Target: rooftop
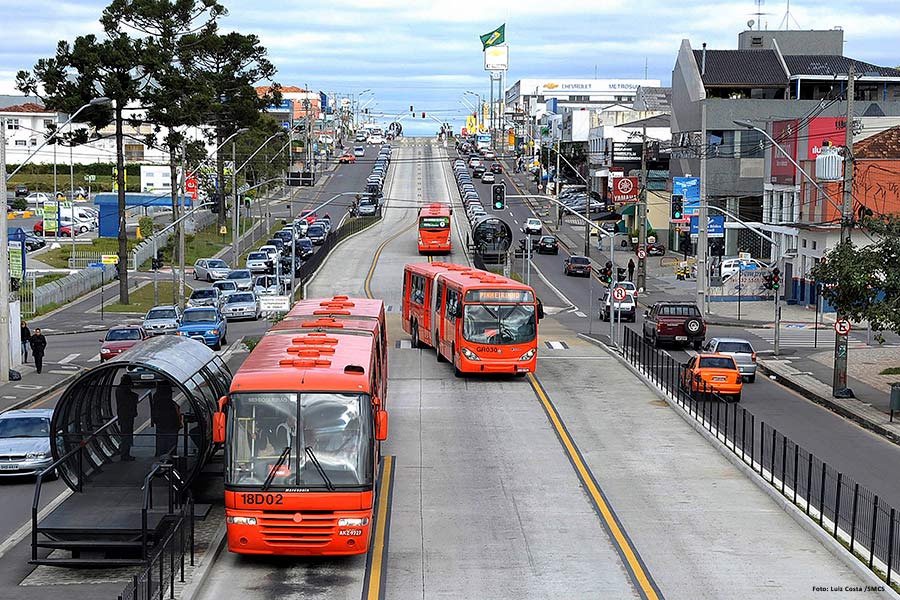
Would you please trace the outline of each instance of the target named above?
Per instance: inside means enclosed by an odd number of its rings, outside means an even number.
[[[882,67],[840,55],[784,55],[784,59],[790,73],[791,77],[805,76],[812,77],[832,77],[836,75],[846,77],[852,64],[854,65],[857,75],[864,75],[895,78],[900,79],[900,70],[887,67]]]
[[[634,109],[644,111],[667,111],[671,110],[671,105],[672,87],[646,87],[642,86],[637,89],[634,104]]]
[[[26,102],[24,104],[12,105],[1,108],[3,112],[16,113],[43,113],[52,112],[44,106],[36,103]]]
[[[705,86],[744,87],[769,87],[782,88],[788,85],[788,76],[775,49],[752,49],[750,50],[705,50],[705,72],[703,64],[703,50],[693,50],[695,61]]]
[[[900,158],[900,125],[873,135],[855,143],[853,147],[853,153],[855,158],[880,159],[895,159]]]

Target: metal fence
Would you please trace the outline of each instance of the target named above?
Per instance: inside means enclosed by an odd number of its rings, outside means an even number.
[[[194,518],[192,504],[189,514],[184,514],[173,520],[173,524],[168,534],[148,563],[138,574],[132,576],[132,580],[127,584],[117,600],[162,600],[166,598],[172,599],[176,597],[176,580],[183,584],[185,580],[185,562],[188,558],[192,567],[194,563],[194,548],[193,531],[188,521]]]
[[[893,571],[900,570],[900,533],[896,510],[877,495],[847,475],[840,472],[797,444],[738,404],[725,401],[703,385],[693,384],[686,376],[685,366],[645,341],[640,334],[626,327],[622,339],[621,352],[626,359],[768,483],[847,548],[889,584],[894,580]]]
[[[131,251],[131,263],[129,267],[132,270],[137,270],[142,265],[150,260],[153,256],[154,238],[156,239],[156,246],[158,250],[164,248],[173,237],[175,232],[174,228],[162,234],[158,233],[148,237]],[[185,229],[185,233],[188,234],[208,226],[216,221],[217,215],[209,211],[201,210],[183,222]],[[70,266],[73,264],[70,259]]]

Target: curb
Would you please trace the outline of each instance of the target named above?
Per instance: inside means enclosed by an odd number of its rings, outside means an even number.
[[[774,371],[765,365],[764,361],[758,361],[758,368],[771,379],[782,386],[792,390],[813,403],[820,405],[870,431],[882,437],[893,444],[900,445],[900,436],[886,429],[880,424],[872,421],[834,402],[830,399],[812,391]]]
[[[73,374],[65,377],[59,381],[40,391],[24,399],[19,401],[2,411],[5,412],[18,409],[33,403],[42,398],[55,392],[61,388],[66,386],[84,371],[84,369],[80,369],[79,371],[73,371]]]
[[[630,363],[602,342],[582,333],[577,333],[578,337],[599,347],[612,356],[643,382],[648,389],[665,402],[688,424],[749,480],[769,496],[780,508],[836,558],[843,563],[870,587],[883,590],[886,597],[900,599],[900,595],[868,568],[825,530],[817,526],[810,518],[788,499],[783,496],[717,438],[703,428],[701,424]]]
[[[194,575],[191,580],[182,590],[180,597],[181,600],[193,600],[198,597],[210,575],[214,565],[225,546],[226,536],[226,524],[223,522],[217,530],[209,549],[202,561],[196,568]]]

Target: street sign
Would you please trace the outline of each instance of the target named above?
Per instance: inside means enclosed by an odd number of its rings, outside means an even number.
[[[752,255],[748,252],[739,252],[739,259],[742,260],[750,260]]]
[[[88,263],[87,267],[92,268],[97,268],[104,269],[105,265],[102,263],[92,262],[94,263]]]
[[[198,182],[196,177],[190,177],[185,180],[185,192],[194,200],[198,200]]]
[[[228,231],[226,226],[225,225],[221,225],[223,226],[220,226],[219,233],[221,235],[227,235],[227,233]]]
[[[9,273],[11,277],[20,278],[24,278],[25,271],[24,266],[24,244],[22,241],[14,240],[8,240]]]
[[[238,188],[237,193],[239,194],[243,194],[249,190],[250,189],[250,185],[245,183]]]
[[[723,215],[709,215],[707,223],[707,238],[724,238],[725,223],[725,219]],[[690,219],[690,232],[693,237],[699,234],[699,227],[698,216],[692,216]]]
[[[102,264],[109,264],[114,265],[118,264],[119,259],[118,255],[114,254],[112,255],[101,255],[101,260]]]
[[[840,319],[835,322],[834,327],[835,332],[839,335],[848,335],[851,330],[851,325],[849,321],[845,319]]]
[[[645,249],[642,248],[638,250],[637,254],[638,258],[642,260],[646,258],[647,254]]]
[[[84,175],[84,181],[87,182],[95,182],[96,180],[96,175],[88,174],[89,175]]]
[[[629,202],[637,200],[639,193],[638,177],[618,177],[613,180],[613,202]]]
[[[289,296],[259,296],[259,302],[261,311],[266,312],[288,312],[290,309],[290,300]]]
[[[621,287],[615,287],[613,290],[613,297],[618,303],[624,300],[627,294],[625,288]]]

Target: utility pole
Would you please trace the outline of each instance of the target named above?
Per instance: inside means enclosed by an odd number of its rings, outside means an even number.
[[[698,219],[698,240],[696,252],[697,282],[697,303],[700,310],[705,314],[707,310],[706,298],[708,241],[707,236],[708,216],[706,187],[707,189],[707,167],[708,143],[706,109],[705,100],[701,100],[701,140],[700,149],[701,153],[700,160],[700,201]]]
[[[853,183],[853,111],[855,88],[855,65],[851,62],[849,70],[847,89],[847,109],[845,131],[844,173],[841,229],[841,243],[849,242],[851,238],[853,211],[852,187]],[[848,358],[848,335],[836,333],[834,351],[833,387],[832,394],[836,397],[847,397],[852,395],[847,392]],[[838,312],[837,319],[841,320],[845,317]]]
[[[232,140],[232,184],[233,206],[233,220],[232,243],[232,264],[237,266],[239,257],[237,230],[238,218],[238,207],[239,209],[236,179],[236,172],[237,168],[236,159],[236,145],[234,140]]]
[[[178,243],[179,266],[178,287],[178,305],[182,310],[185,306],[185,223],[178,223],[177,227]],[[181,184],[179,187],[178,218],[185,213],[186,198],[185,191],[187,173],[186,154],[186,146],[187,142],[185,138],[182,145],[181,160]],[[236,264],[236,260],[232,264]]]
[[[647,232],[647,198],[648,194],[647,141],[646,124],[642,128],[642,142],[641,175],[640,193],[638,205],[638,245],[639,249],[644,249],[644,253],[638,253],[637,276],[636,286],[639,292],[643,292],[646,287],[646,254]]]
[[[10,286],[8,240],[8,230],[5,224],[0,229],[0,382],[5,383],[9,381],[9,371],[11,366],[10,331],[10,314],[9,299]],[[6,118],[0,116],[0,214],[6,215],[8,202],[7,193],[6,140]]]

